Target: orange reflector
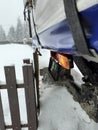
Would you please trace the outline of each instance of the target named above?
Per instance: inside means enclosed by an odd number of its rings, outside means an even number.
[[[66,57],[60,54],[57,54],[58,61],[60,65],[66,69],[70,69],[69,59]]]

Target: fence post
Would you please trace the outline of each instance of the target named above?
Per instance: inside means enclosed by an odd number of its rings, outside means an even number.
[[[36,101],[35,93],[34,78],[32,65],[25,65],[24,67],[23,65],[23,70],[24,80],[25,94],[26,100],[27,114],[28,122],[28,126],[29,130],[37,130],[37,116]]]
[[[25,59],[24,58],[23,63],[30,64],[30,59]]]
[[[3,112],[2,103],[1,96],[1,92],[0,94],[0,130],[5,130],[4,115]]]
[[[16,85],[16,83],[15,70],[14,66],[6,66],[5,68],[4,66],[6,79],[8,93],[9,101],[11,116],[12,122],[12,126],[13,130],[21,130],[20,119],[19,108],[18,97]]]
[[[35,80],[36,85],[37,99],[37,106],[39,113],[40,111],[40,102],[39,97],[40,99],[39,90],[39,65],[38,61],[39,63],[38,59],[39,61],[38,54],[37,55],[38,51],[37,53],[38,49],[36,49],[35,53],[33,53],[34,64],[35,76],[36,79]]]

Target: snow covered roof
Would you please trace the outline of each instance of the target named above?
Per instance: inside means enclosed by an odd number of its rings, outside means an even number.
[[[66,17],[64,9],[64,5],[63,0],[32,0],[36,2],[35,4],[34,13],[35,21],[38,31],[39,32],[40,32],[47,29],[48,28],[65,19]],[[98,4],[98,0],[77,0],[77,7],[79,11],[85,10],[86,9],[96,4]]]
[[[34,17],[36,25],[38,30],[36,31],[40,32],[47,29],[48,28],[65,19],[66,17],[64,9],[64,5],[63,0],[23,0],[24,2],[24,6],[26,7],[27,5],[35,7],[34,8]],[[77,7],[79,11],[85,10],[86,9],[96,4],[98,4],[98,0],[76,0],[77,2]]]

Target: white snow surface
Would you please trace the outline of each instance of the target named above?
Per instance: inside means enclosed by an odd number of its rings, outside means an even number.
[[[72,95],[67,91],[66,87],[60,86],[50,85],[49,83],[45,84],[40,81],[40,90],[41,91],[40,96],[41,109],[39,117],[39,125],[38,130],[89,130],[98,130],[98,123],[96,123],[91,119],[89,117],[86,113],[81,107],[78,102],[75,102]],[[17,80],[23,82],[22,70],[23,60],[23,59],[30,58],[31,62],[33,58],[33,51],[31,47],[26,45],[8,44],[6,45],[0,45],[0,84],[5,82],[4,70],[4,66],[13,65],[15,65],[16,75]],[[4,113],[5,119],[5,123],[7,124],[11,124],[11,119],[10,115],[9,104],[7,98],[8,98],[7,91],[5,90],[0,90],[1,95],[3,102]],[[25,102],[24,93],[24,89],[20,89],[18,90],[19,100],[20,110],[21,118],[21,122],[23,123],[27,123],[27,119]],[[41,50],[42,55],[40,58],[40,68],[46,67],[48,66],[49,58],[49,51],[45,50]],[[78,83],[82,82],[81,79],[81,74],[76,67],[72,70],[72,73],[75,77],[75,81],[79,82]],[[40,80],[41,80],[42,77],[40,77]],[[28,130],[26,129],[21,129],[24,130]]]
[[[33,56],[33,52],[32,48],[26,45],[12,44],[8,44],[4,45],[0,45],[0,83],[4,83],[3,82],[5,83],[4,67],[5,66],[9,66],[13,65],[12,66],[14,65],[15,67],[17,79],[17,81],[23,81],[22,69],[21,67],[23,64],[23,59],[31,59],[32,61]]]

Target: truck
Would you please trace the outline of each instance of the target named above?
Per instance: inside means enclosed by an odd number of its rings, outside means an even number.
[[[82,79],[85,85],[78,89],[82,92],[80,92],[81,97],[80,95],[81,100],[80,102],[85,100],[88,102],[92,100],[93,101],[96,113],[94,118],[98,121],[98,97],[97,99],[98,91],[98,0],[46,0],[40,1],[42,0],[24,0],[24,16],[28,15],[28,19],[30,31],[30,36],[32,39],[32,44],[36,46],[36,49],[34,57],[37,67],[39,63],[36,62],[37,56],[37,54],[40,54],[38,50],[39,45],[42,49],[48,49],[50,52],[50,58],[48,70],[52,77],[53,77],[54,81],[58,81],[62,82],[62,80],[66,80],[66,78],[70,80],[68,81],[74,82],[71,74],[71,70],[74,66],[74,62],[78,67],[83,76],[83,78]],[[38,72],[36,76],[36,77],[38,81]],[[35,67],[36,71],[37,70],[39,68]]]

